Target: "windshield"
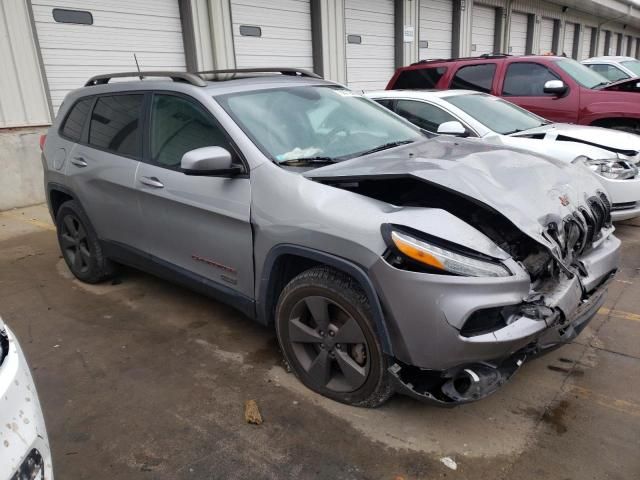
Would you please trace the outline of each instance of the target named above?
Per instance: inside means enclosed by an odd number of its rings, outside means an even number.
[[[370,100],[354,94],[347,90],[330,87],[302,86],[226,94],[216,98],[243,130],[266,155],[278,163],[291,162],[301,159],[311,159],[331,161],[345,160],[373,150],[380,150],[423,138],[423,134],[416,128]]]
[[[583,65],[572,59],[564,58],[555,62],[557,66],[570,76],[575,81],[582,86],[590,89],[610,83],[608,79],[591,69]]]
[[[494,96],[483,94],[470,94],[466,95],[456,95],[443,98],[491,130],[500,134],[509,134],[518,132],[545,125],[547,121],[513,104]]]
[[[621,62],[622,65],[628,69],[633,72],[633,73],[636,77],[640,77],[640,61],[636,60],[628,60],[630,61],[625,61]]]

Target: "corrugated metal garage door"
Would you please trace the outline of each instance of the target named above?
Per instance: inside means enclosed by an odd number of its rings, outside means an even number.
[[[292,67],[313,70],[310,0],[274,0],[267,2],[260,0],[231,0],[234,44],[237,68],[258,67]]]
[[[419,59],[451,58],[452,54],[453,7],[453,0],[420,0],[419,23]]]
[[[603,30],[601,30],[599,36],[599,40],[597,52],[597,56],[601,56],[605,55],[605,48],[606,32]]]
[[[584,27],[584,31],[582,44],[582,48],[581,61],[590,57],[590,51],[593,33],[594,28],[586,26]]]
[[[619,34],[617,33],[612,33],[610,39],[609,51],[608,55],[618,55],[618,48]]]
[[[495,8],[479,5],[473,5],[472,33],[472,54],[477,55],[495,53],[494,43],[495,29],[495,17],[496,13]]]
[[[546,54],[553,51],[554,20],[549,18],[542,18],[541,22],[540,45],[540,54]]]
[[[567,55],[566,56],[570,58],[574,58],[574,38],[576,29],[576,25],[574,23],[566,22],[565,26],[563,48],[562,52]]]
[[[56,113],[67,91],[83,86],[89,77],[98,74],[135,70],[134,51],[143,70],[186,70],[180,15],[177,0],[138,0],[134,2],[127,0],[32,0],[36,29],[54,110]],[[53,17],[53,8],[91,12],[94,24],[57,23]],[[85,12],[83,19],[89,18]]]
[[[345,0],[345,21],[347,38],[346,53],[346,63],[347,83],[350,88],[357,90],[370,90],[384,88],[393,74],[395,64],[394,31],[394,0]]]
[[[512,12],[511,17],[510,33],[509,52],[514,55],[524,55],[526,50],[527,34],[528,20],[528,16],[525,14],[517,12]]]

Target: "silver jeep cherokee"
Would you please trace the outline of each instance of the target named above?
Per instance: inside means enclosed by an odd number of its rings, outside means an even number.
[[[613,234],[609,201],[594,178],[574,167],[519,151],[443,137],[433,138],[375,103],[301,69],[275,69],[189,73],[146,72],[143,80],[110,82],[111,78],[138,74],[100,75],[67,96],[44,144],[45,188],[63,256],[74,275],[84,282],[100,282],[113,274],[115,263],[127,264],[182,283],[232,305],[264,325],[274,325],[286,361],[305,386],[338,401],[359,406],[378,406],[397,391],[445,406],[477,400],[497,390],[528,358],[574,339],[602,305],[607,285],[618,265],[620,242]]]

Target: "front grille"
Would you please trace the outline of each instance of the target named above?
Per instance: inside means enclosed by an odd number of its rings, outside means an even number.
[[[634,202],[628,202],[614,203],[612,206],[612,211],[617,211],[631,209],[636,207],[637,202],[633,201]]]
[[[593,242],[599,239],[603,228],[610,226],[612,206],[609,200],[604,193],[600,193],[587,199],[587,207],[580,207],[575,213],[564,218],[562,228],[554,223],[548,226],[547,233],[559,246],[563,258],[571,262],[589,248]]]

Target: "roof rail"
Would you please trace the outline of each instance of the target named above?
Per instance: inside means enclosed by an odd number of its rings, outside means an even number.
[[[444,62],[451,62],[461,60],[470,60],[499,58],[503,58],[507,57],[512,56],[511,54],[501,53],[490,53],[477,56],[464,57],[440,59],[428,59],[420,60],[411,64],[411,66],[431,63]]]
[[[304,69],[294,68],[242,68],[238,69],[211,70],[194,72],[198,75],[234,74],[257,73],[279,73],[283,75],[297,76],[315,78],[322,78],[322,77],[313,72]]]
[[[141,80],[147,77],[168,77],[177,82],[184,82],[196,86],[202,87],[207,85],[205,81],[202,78],[195,74],[186,72],[162,71],[143,71],[141,72],[123,72],[108,74],[97,75],[90,78],[85,84],[85,86],[92,86],[106,84],[113,78],[118,78],[137,77]]]

